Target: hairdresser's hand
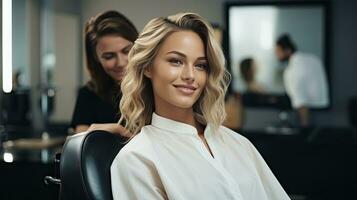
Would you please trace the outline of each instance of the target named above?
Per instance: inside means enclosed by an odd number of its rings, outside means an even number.
[[[102,130],[107,131],[114,134],[118,134],[125,137],[127,131],[126,130],[123,126],[116,123],[104,123],[100,124],[91,124],[87,131]]]

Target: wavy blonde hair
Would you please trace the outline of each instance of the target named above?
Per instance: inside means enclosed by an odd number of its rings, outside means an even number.
[[[144,76],[144,68],[150,66],[162,44],[169,35],[175,32],[186,30],[192,31],[198,34],[204,43],[206,55],[209,67],[208,72],[208,78],[204,89],[200,97],[193,106],[193,110],[201,116],[216,129],[222,124],[226,116],[224,104],[224,98],[230,78],[229,74],[225,68],[225,59],[219,43],[216,41],[213,30],[210,24],[198,14],[192,13],[180,13],[165,18],[161,17],[152,19],[144,28],[128,55],[128,60],[127,71],[121,83],[122,98],[120,102],[120,107],[121,117],[119,123],[125,122],[125,127],[129,133],[129,136],[133,137],[140,131],[142,127],[151,123],[152,114],[154,110],[154,102],[153,91],[150,79]]]

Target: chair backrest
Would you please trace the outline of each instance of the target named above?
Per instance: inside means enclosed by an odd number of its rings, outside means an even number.
[[[125,144],[126,139],[117,135],[109,133],[105,131],[94,131],[92,132],[79,134],[68,137],[63,147],[60,164],[60,177],[61,181],[60,194],[60,200],[83,199],[92,199],[111,200],[112,198],[111,182],[110,177],[110,166],[116,155]]]

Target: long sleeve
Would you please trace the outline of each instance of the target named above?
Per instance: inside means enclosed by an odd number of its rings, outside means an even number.
[[[165,199],[166,194],[160,181],[157,171],[154,166],[153,163],[143,156],[136,154],[132,152],[120,152],[113,162],[111,168],[111,178],[113,198],[115,200],[134,200],[139,199],[156,200]]]
[[[290,200],[289,196],[287,194],[282,187],[272,172],[263,158],[258,151],[254,146],[249,140],[246,140],[246,144],[248,149],[251,154],[251,158],[253,161],[257,171],[260,178],[266,194],[268,198],[269,199],[273,200],[277,199],[282,200]]]

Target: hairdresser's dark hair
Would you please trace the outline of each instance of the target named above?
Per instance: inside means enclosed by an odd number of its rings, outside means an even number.
[[[280,46],[283,50],[291,50],[292,53],[295,53],[297,50],[297,48],[295,44],[291,38],[289,34],[285,33],[280,36],[279,37],[276,42],[276,44]]]
[[[252,70],[253,60],[252,58],[247,58],[243,59],[240,63],[240,71],[242,76],[244,80],[244,81],[248,83],[248,82],[253,81],[254,75]]]
[[[91,79],[88,84],[89,88],[93,90],[96,94],[105,100],[112,102],[113,100],[113,96],[119,92],[119,87],[118,83],[109,76],[104,70],[98,59],[96,52],[96,47],[100,38],[104,36],[111,35],[116,35],[134,43],[138,36],[138,32],[133,24],[125,16],[120,13],[116,11],[107,11],[96,15],[98,16],[93,17],[86,23],[85,28],[85,50],[86,62],[87,68],[90,74]]]

